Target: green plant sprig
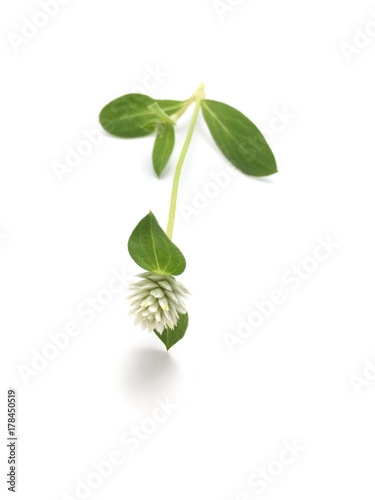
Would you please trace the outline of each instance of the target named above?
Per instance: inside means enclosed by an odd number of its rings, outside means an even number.
[[[188,324],[188,316],[184,302],[188,292],[175,278],[185,270],[186,260],[177,246],[172,242],[181,172],[194,132],[200,111],[217,146],[227,160],[245,174],[258,177],[271,175],[277,172],[276,160],[263,135],[253,123],[239,111],[229,105],[216,101],[206,99],[203,84],[186,101],[164,100],[156,100],[142,94],[128,94],[112,101],[101,110],[99,120],[103,128],[112,135],[124,138],[133,138],[156,134],[152,155],[152,162],[155,173],[160,176],[169,161],[175,145],[175,128],[179,119],[193,103],[194,110],[185,140],[177,163],[173,180],[167,229],[163,231],[152,211],[137,224],[129,239],[128,248],[130,256],[146,272],[139,275],[139,281],[131,285],[132,293],[130,297],[136,320],[143,328],[154,332],[165,345],[168,350],[184,337]]]

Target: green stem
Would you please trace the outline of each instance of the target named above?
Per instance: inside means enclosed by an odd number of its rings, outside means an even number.
[[[171,119],[176,122],[185,112],[196,99],[196,93],[194,93],[185,103],[183,107],[178,110],[174,115],[171,115]]]
[[[156,102],[147,107],[160,118],[161,123],[165,124],[166,123],[175,126],[176,124],[175,120],[171,118],[168,114],[164,112]]]
[[[179,182],[182,168],[192,137],[197,120],[199,112],[201,106],[201,102],[204,98],[204,86],[202,83],[189,101],[195,99],[195,108],[185,141],[178,160],[174,177],[172,189],[168,222],[166,234],[172,240],[175,219]]]

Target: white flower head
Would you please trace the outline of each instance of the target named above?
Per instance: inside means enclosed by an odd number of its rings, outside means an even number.
[[[156,330],[159,334],[163,333],[165,327],[172,329],[176,326],[180,314],[185,314],[186,311],[183,299],[189,294],[188,290],[171,275],[160,275],[150,272],[144,272],[136,276],[141,279],[129,286],[132,292],[129,298],[131,302],[131,309],[130,313],[135,315],[135,323],[140,325],[143,329],[151,331]]]

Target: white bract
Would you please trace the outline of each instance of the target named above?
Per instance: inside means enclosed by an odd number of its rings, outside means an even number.
[[[145,272],[136,276],[141,279],[128,287],[133,291],[129,297],[131,304],[131,309],[130,313],[135,315],[135,323],[140,325],[143,329],[151,331],[155,330],[161,335],[166,327],[172,329],[176,326],[180,314],[186,314],[184,299],[189,293],[187,289],[172,276],[168,275],[160,275],[149,272]]]

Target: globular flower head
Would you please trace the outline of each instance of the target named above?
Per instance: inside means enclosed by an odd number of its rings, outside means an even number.
[[[180,314],[185,314],[186,311],[183,299],[187,296],[188,292],[185,287],[172,276],[168,275],[160,275],[150,272],[145,272],[138,275],[140,279],[130,286],[132,293],[129,298],[131,302],[131,309],[130,313],[135,315],[135,323],[139,325],[144,329],[151,331],[156,330],[161,335],[166,327],[173,329],[176,325]]]

